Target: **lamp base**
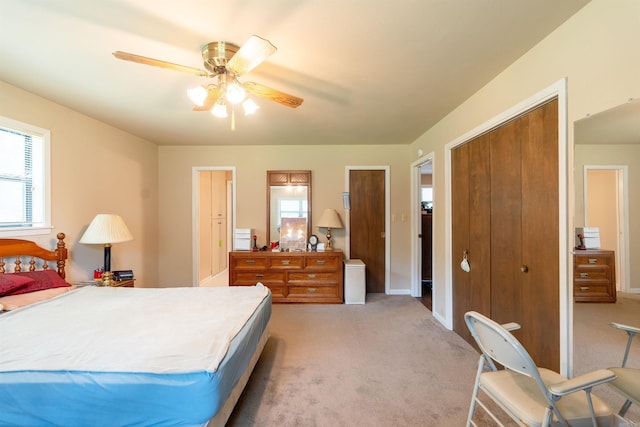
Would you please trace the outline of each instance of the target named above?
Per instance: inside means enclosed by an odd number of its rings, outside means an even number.
[[[333,251],[333,247],[331,243],[331,231],[328,227],[326,236],[327,242],[324,249],[325,252],[332,251]]]
[[[108,271],[104,271],[102,277],[102,286],[113,286],[112,273],[113,272]]]

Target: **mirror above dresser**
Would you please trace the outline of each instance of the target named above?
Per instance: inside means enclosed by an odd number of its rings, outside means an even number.
[[[281,250],[305,250],[307,240],[311,230],[311,170],[269,170],[267,174],[267,222],[266,239],[268,244],[279,241]]]

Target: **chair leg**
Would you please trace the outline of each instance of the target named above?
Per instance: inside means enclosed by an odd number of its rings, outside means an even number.
[[[630,407],[632,403],[630,400],[626,400],[622,407],[621,408],[618,414],[619,415],[623,418]]]
[[[593,427],[598,427],[594,409],[591,396],[591,389],[590,387],[584,390],[586,394],[589,408],[592,420]]]
[[[480,377],[484,369],[484,363],[485,361],[484,356],[481,355],[479,359],[476,377],[472,396],[466,427],[471,427],[469,426],[475,425],[472,420],[475,410],[477,400],[479,391],[479,387]]]

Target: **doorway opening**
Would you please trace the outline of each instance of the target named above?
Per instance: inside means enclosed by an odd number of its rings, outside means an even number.
[[[193,268],[192,282],[193,286],[228,286],[228,254],[234,247],[234,230],[236,218],[235,205],[235,167],[194,167],[192,175],[192,197],[193,201],[192,218]]]
[[[433,190],[434,186],[433,179],[433,152],[412,163],[412,213],[414,234],[412,239],[413,267],[411,293],[417,298],[430,310],[432,310],[434,288],[433,284],[434,270],[433,253],[433,212],[434,203]]]

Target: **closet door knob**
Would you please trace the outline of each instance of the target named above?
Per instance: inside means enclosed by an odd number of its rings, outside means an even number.
[[[521,272],[526,273],[529,271],[528,266],[526,265],[522,265],[520,269],[521,269]]]

